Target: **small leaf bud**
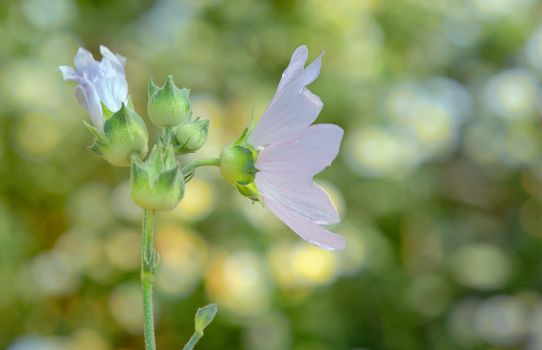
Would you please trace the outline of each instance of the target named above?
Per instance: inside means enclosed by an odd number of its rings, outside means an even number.
[[[198,309],[195,316],[195,331],[200,334],[204,334],[204,329],[211,323],[218,311],[218,306],[215,304],[210,304],[205,306]]]

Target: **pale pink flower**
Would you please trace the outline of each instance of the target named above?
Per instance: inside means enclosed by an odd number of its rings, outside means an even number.
[[[128,88],[126,80],[124,67],[126,60],[123,56],[113,53],[106,47],[102,45],[100,51],[103,57],[100,62],[96,61],[90,52],[83,48],[79,48],[74,60],[75,69],[69,66],[59,66],[65,80],[74,80],[79,84],[76,88],[76,96],[80,104],[87,110],[94,125],[99,130],[103,130],[104,118],[102,104],[106,106],[111,112],[116,112],[121,109],[122,104],[127,102]]]
[[[315,121],[323,106],[319,97],[311,93],[306,87],[319,76],[321,64],[321,55],[304,69],[308,54],[308,48],[303,45],[296,49],[287,68],[283,73],[274,97],[268,107],[246,141],[260,151],[255,165],[258,170],[255,176],[255,183],[264,205],[302,238],[311,243],[328,250],[345,249],[345,242],[343,237],[328,230],[323,225],[338,223],[340,219],[336,210],[329,197],[323,189],[314,183],[313,176],[331,164],[338,154],[343,131],[340,127],[330,124],[322,124],[310,125]]]

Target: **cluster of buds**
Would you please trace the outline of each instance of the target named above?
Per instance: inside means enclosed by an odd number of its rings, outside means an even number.
[[[142,228],[141,276],[144,302],[144,328],[146,349],[155,349],[152,297],[153,278],[160,265],[159,255],[154,246],[154,220],[156,210],[171,210],[182,200],[185,190],[185,184],[194,174],[195,163],[184,167],[178,162],[177,155],[181,155],[199,150],[207,140],[209,121],[192,118],[189,90],[178,88],[170,74],[161,88],[155,84],[151,78],[148,85],[148,102],[147,109],[149,118],[161,131],[156,143],[148,155],[148,131],[144,122],[134,109],[129,96],[124,67],[126,59],[101,45],[102,60],[97,62],[89,51],[80,48],[74,60],[75,68],[64,66],[59,67],[65,79],[77,81],[76,94],[79,103],[89,112],[91,123],[84,123],[95,138],[90,150],[115,166],[131,166],[130,184],[132,201],[145,210]],[[192,349],[216,314],[218,308],[214,303],[198,310],[195,322],[195,333],[183,349]]]
[[[179,89],[170,74],[162,87],[156,86],[151,78],[148,87],[148,115],[150,120],[163,131],[152,151],[148,155],[148,131],[143,120],[135,111],[128,95],[128,88],[124,68],[126,58],[113,53],[104,46],[100,46],[103,59],[97,62],[89,51],[80,48],[75,58],[75,69],[68,66],[59,67],[65,79],[77,81],[76,95],[79,102],[89,112],[91,123],[84,123],[95,138],[90,150],[115,166],[131,167],[131,192],[133,201],[142,208],[153,210],[168,210],[174,208],[182,198],[184,193],[184,176],[175,156],[198,151],[207,140],[208,121],[192,117],[189,89]]]
[[[144,161],[139,155],[133,155],[132,161],[131,182],[132,200],[142,208],[156,210],[169,210],[175,207],[184,196],[185,177],[176,159],[176,155],[195,151],[202,147],[207,137],[208,121],[192,120],[191,106],[188,89],[181,89],[176,86],[173,78],[170,74],[162,87],[155,85],[152,79],[148,83],[148,103],[147,107],[150,120],[157,126],[163,129],[163,133],[148,157]]]

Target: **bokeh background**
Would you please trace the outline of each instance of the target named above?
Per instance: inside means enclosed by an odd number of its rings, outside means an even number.
[[[179,85],[191,88],[194,114],[211,120],[210,140],[196,157],[214,156],[241,132],[252,114],[261,115],[294,48],[306,42],[313,58],[326,49],[322,74],[310,88],[326,103],[318,122],[334,122],[347,130],[339,158],[316,179],[332,196],[344,220],[333,229],[347,237],[347,250],[335,254],[305,244],[267,211],[238,194],[212,169],[199,169],[179,207],[159,217],[157,244],[163,258],[163,268],[157,279],[157,334],[159,349],[180,349],[192,332],[195,308],[210,302],[218,303],[221,310],[200,344],[199,349],[315,350],[334,349],[381,350],[542,349],[542,95],[542,2],[535,0],[258,0],[141,1],[77,0],[0,0],[0,348],[12,350],[84,350],[143,349],[138,268],[140,211],[129,202],[128,169],[112,167],[86,150],[92,139],[80,121],[89,117],[76,102],[73,84],[63,82],[57,66],[71,63],[79,45],[97,53],[100,43],[127,57],[129,89],[139,113],[145,115],[147,78],[161,82],[171,73]]]

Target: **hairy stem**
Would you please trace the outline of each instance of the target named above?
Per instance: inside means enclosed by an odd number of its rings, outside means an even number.
[[[196,168],[202,166],[219,166],[220,164],[220,159],[216,158],[211,158],[213,159],[206,159],[196,160],[191,163],[186,165],[181,170],[183,174],[187,174],[194,170]]]
[[[187,344],[184,346],[183,350],[193,350],[196,344],[201,338],[203,335],[203,334],[196,331],[189,340]]]
[[[168,128],[164,128],[163,131],[162,138],[163,136],[163,145],[165,146],[170,145],[173,137],[173,128],[169,127]]]
[[[141,276],[143,295],[144,319],[145,350],[156,350],[154,326],[153,303],[153,290],[154,276],[158,263],[158,259],[156,251],[154,247],[154,226],[156,211],[154,210],[145,209],[142,230],[141,257]]]

